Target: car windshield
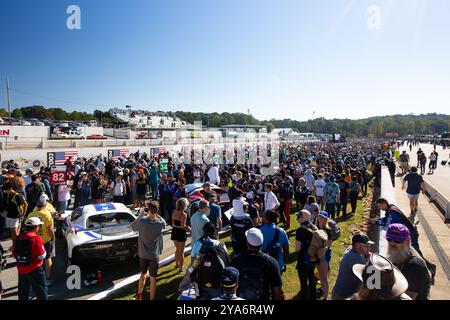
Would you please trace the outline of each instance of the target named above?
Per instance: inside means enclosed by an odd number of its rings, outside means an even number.
[[[89,229],[94,229],[107,228],[121,226],[126,226],[135,220],[135,217],[128,213],[124,212],[112,212],[110,213],[104,213],[91,216],[87,218],[86,223],[86,227]]]

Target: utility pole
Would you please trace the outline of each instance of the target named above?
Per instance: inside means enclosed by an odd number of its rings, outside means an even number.
[[[7,93],[8,105],[8,109],[9,119],[11,122],[11,113],[10,102],[9,81],[7,77],[6,78]]]

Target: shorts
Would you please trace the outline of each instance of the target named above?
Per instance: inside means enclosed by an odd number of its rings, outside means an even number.
[[[420,194],[421,193],[415,194],[411,194],[407,193],[408,198],[411,199],[418,199]]]
[[[47,260],[51,258],[52,257],[53,249],[53,243],[52,241],[48,241],[48,242],[44,244],[44,248],[46,252],[46,255],[45,260]]]
[[[5,227],[9,229],[13,229],[19,227],[20,223],[20,219],[18,218],[12,218],[6,217],[5,222]]]
[[[151,277],[156,278],[158,273],[159,265],[159,258],[154,259],[150,260],[148,259],[144,259],[140,258],[140,268],[141,274],[147,274],[147,270]]]
[[[400,162],[400,168],[407,170],[409,166],[408,167],[408,162]]]

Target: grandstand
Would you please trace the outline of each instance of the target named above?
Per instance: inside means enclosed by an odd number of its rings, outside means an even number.
[[[194,125],[175,116],[175,114],[171,112],[164,112],[160,111],[154,112],[139,110],[126,110],[115,108],[109,110],[111,117],[121,123],[129,125],[131,127],[138,129],[160,129],[164,130],[185,129],[190,130],[194,129]]]

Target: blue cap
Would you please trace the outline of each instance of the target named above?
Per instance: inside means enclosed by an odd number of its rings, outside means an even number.
[[[239,272],[236,268],[232,267],[227,267],[223,269],[221,276],[221,283],[223,287],[233,287],[237,285],[239,278]]]
[[[27,168],[25,172],[28,174],[29,173],[33,173],[33,169],[31,168]]]
[[[319,216],[323,217],[324,218],[328,219],[329,215],[326,211],[320,211]]]

